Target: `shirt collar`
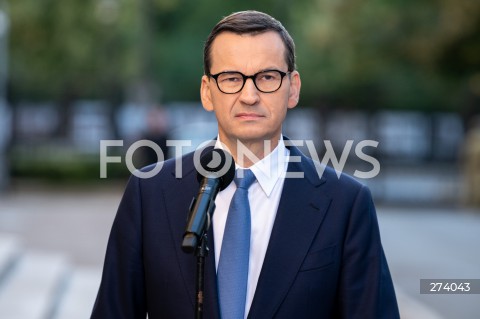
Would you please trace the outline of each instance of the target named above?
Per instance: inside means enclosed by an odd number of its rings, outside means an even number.
[[[258,182],[265,194],[269,197],[278,181],[285,173],[287,169],[289,151],[286,147],[282,136],[281,134],[277,147],[272,152],[249,168],[254,174]],[[215,148],[222,148],[222,144],[218,136],[215,146]],[[243,168],[236,164],[236,169]]]

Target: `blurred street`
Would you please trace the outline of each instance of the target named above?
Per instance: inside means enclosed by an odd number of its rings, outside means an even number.
[[[61,255],[68,266],[68,279],[63,279],[63,289],[56,289],[57,300],[54,306],[50,306],[50,318],[62,319],[87,318],[95,297],[109,231],[124,187],[123,181],[116,184],[106,183],[93,187],[68,187],[63,189],[43,186],[14,187],[0,198],[0,236],[12,235],[20,240],[19,247],[22,255]],[[422,208],[418,207],[400,208],[378,206],[378,214],[384,246],[398,295],[403,319],[426,319],[475,318],[480,311],[479,295],[419,295],[419,279],[450,279],[455,278],[480,279],[480,255],[477,250],[480,239],[480,212],[461,208]],[[3,287],[9,284],[9,276],[1,276],[0,281],[0,311],[2,307],[2,299],[9,290]],[[83,281],[83,288],[69,294],[70,286],[78,285]],[[75,277],[79,272],[83,275]]]

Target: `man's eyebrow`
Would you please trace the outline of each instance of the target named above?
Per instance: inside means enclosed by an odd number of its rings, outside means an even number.
[[[269,67],[261,69],[249,75],[251,75],[256,74],[262,72],[268,71],[272,71],[281,70],[281,68],[273,66],[271,67]],[[213,73],[213,74],[224,73],[228,73],[235,72],[240,73],[246,75],[248,75],[238,70],[228,69],[226,70],[224,70],[217,73]]]
[[[265,68],[257,72],[271,71],[276,70],[274,71],[278,70],[281,70],[281,68],[274,66],[266,68]]]

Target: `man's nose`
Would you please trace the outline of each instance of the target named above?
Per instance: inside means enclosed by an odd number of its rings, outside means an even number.
[[[243,103],[247,104],[252,105],[258,102],[259,98],[259,92],[255,85],[254,80],[250,78],[248,79],[247,79],[241,92],[240,98]]]

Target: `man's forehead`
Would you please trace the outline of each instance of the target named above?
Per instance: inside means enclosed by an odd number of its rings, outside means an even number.
[[[211,51],[212,67],[215,62],[221,63],[229,59],[238,60],[260,58],[267,56],[272,60],[281,59],[281,62],[285,61],[285,56],[286,48],[279,34],[274,31],[270,31],[259,33],[254,33],[238,34],[226,31],[218,35],[213,42]]]

